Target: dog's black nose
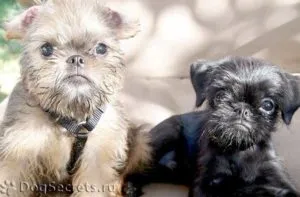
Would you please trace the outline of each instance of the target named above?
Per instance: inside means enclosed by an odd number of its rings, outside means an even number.
[[[84,67],[84,58],[82,56],[78,55],[72,55],[74,56],[70,56],[67,60],[66,62],[71,65],[73,66],[80,67]]]
[[[246,118],[246,119],[250,117],[251,112],[250,111],[247,107],[243,106],[236,108],[235,111],[239,115],[244,118]]]

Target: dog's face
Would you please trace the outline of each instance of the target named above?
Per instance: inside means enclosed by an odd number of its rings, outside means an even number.
[[[73,114],[78,112],[87,115],[91,112],[98,106],[110,101],[113,97],[115,92],[121,87],[124,73],[124,65],[121,53],[119,47],[119,40],[134,36],[138,30],[138,23],[135,21],[130,21],[120,14],[107,8],[102,6],[97,0],[87,2],[83,0],[49,0],[45,4],[32,7],[27,10],[15,19],[20,21],[20,32],[24,32],[24,51],[21,60],[21,73],[24,85],[28,90],[45,110],[49,110],[65,116],[72,114],[76,117],[82,114]]]
[[[270,137],[270,132],[274,131],[278,118],[279,111],[281,112],[285,122],[289,125],[292,115],[299,105],[299,90],[296,82],[296,78],[282,72],[276,67],[266,62],[257,59],[236,57],[224,59],[217,62],[197,62],[192,65],[191,71],[192,81],[197,93],[197,106],[201,105],[206,98],[209,106],[209,119],[206,126],[206,131],[212,143],[216,144],[220,148],[224,150],[243,150],[261,142],[268,140]]]

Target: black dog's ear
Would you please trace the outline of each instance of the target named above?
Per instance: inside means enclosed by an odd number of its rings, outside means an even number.
[[[214,69],[215,68],[221,64],[221,61],[213,61],[199,60],[191,64],[190,69],[190,73],[191,81],[195,91],[196,95],[196,107],[199,107],[205,100],[207,96],[207,88],[211,82],[213,78],[212,73]]]
[[[300,78],[287,73],[285,74],[286,82],[286,90],[284,99],[283,103],[282,116],[283,120],[287,125],[290,124],[293,116],[296,111],[300,106]]]

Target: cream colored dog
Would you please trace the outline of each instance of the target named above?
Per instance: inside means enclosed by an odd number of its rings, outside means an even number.
[[[97,0],[53,0],[46,3],[30,7],[6,25],[8,38],[23,38],[24,48],[21,58],[21,80],[14,89],[11,95],[1,127],[0,150],[0,196],[20,197],[25,196],[86,196],[106,196],[116,189],[113,184],[122,181],[123,176],[142,162],[147,162],[151,152],[147,147],[147,138],[144,133],[132,128],[118,100],[117,93],[122,86],[125,67],[119,45],[119,40],[131,37],[137,33],[139,25],[136,21],[129,20],[119,13],[101,5]],[[75,147],[81,132],[88,138],[79,151]],[[74,166],[67,170],[67,166],[75,156]],[[75,152],[80,154],[70,156]]]

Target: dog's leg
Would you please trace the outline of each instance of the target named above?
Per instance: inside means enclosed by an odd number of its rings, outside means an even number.
[[[174,151],[178,144],[182,142],[180,141],[181,135],[181,125],[180,121],[179,116],[172,116],[159,124],[152,129],[149,133],[150,142],[150,146],[152,154],[152,161],[157,162],[167,153],[171,151]],[[151,163],[151,166],[146,166],[146,168],[141,171],[135,172],[130,173],[125,177],[123,186],[122,191],[125,196],[131,197],[135,197],[143,195],[142,188],[143,186],[151,182],[173,182],[179,178],[174,178],[175,172],[167,166],[162,165],[158,163]]]
[[[114,193],[118,190],[119,186],[114,183],[118,181],[118,173],[113,167],[114,164],[113,161],[108,161],[103,158],[96,158],[87,160],[86,156],[81,158],[87,161],[81,161],[80,166],[73,178],[72,184],[73,186],[73,192],[72,197],[107,197]],[[96,157],[96,155],[93,156]]]
[[[251,185],[249,186],[248,186],[241,188],[233,193],[231,196],[234,197],[258,197],[256,196],[263,197],[296,197],[300,196],[296,193],[287,189],[279,188],[281,187],[276,187],[269,185]]]
[[[269,163],[271,164],[265,166],[266,169],[263,170],[264,173],[258,178],[256,179],[255,183],[257,182],[264,177],[266,183],[265,184],[264,189],[269,190],[279,197],[296,197],[300,196],[299,192],[298,192],[285,171],[281,164],[277,161],[273,161]],[[270,188],[272,189],[267,189]]]
[[[6,124],[4,123],[2,129],[0,127],[0,132],[3,132],[3,136],[1,136],[0,143],[0,197],[6,194],[1,194],[8,192],[10,197],[29,197],[34,192],[40,190],[40,185],[52,181],[58,183],[63,180],[65,180],[68,176],[64,169],[68,161],[70,149],[71,149],[71,141],[68,136],[61,135],[58,140],[54,129],[47,124],[48,117],[34,108],[35,109],[26,109],[23,117],[18,117],[16,124]],[[7,188],[6,183],[9,183]]]
[[[204,193],[201,189],[200,185],[196,184],[192,186],[191,186],[188,193],[188,197],[213,197],[210,195],[208,195]]]
[[[183,177],[179,175],[183,174],[179,172],[178,173],[177,169],[172,169],[162,165],[157,164],[159,165],[156,165],[152,168],[147,169],[142,173],[134,173],[127,176],[125,182],[123,186],[123,192],[124,196],[129,197],[138,197],[142,195],[143,195],[142,188],[145,185],[151,183],[149,182],[156,183],[168,183],[179,184],[183,182],[183,180],[182,182]]]
[[[154,159],[152,160],[156,161],[159,161],[163,155],[164,155],[169,152],[174,150],[180,142],[181,134],[181,129],[182,129],[180,120],[180,116],[173,116],[165,120],[153,128],[150,132],[151,143],[151,147],[153,148]]]
[[[204,177],[207,173],[207,168],[205,167],[207,163],[211,158],[211,156],[210,154],[203,158],[207,158],[205,160],[201,160],[197,162],[197,166],[196,167],[194,179],[189,189],[188,197],[207,197],[206,193],[204,192],[202,187],[204,182]]]
[[[264,164],[264,168],[260,170],[263,173],[257,177],[253,183],[244,187],[238,189],[233,196],[250,197],[258,196],[269,197],[299,197],[300,195],[288,177],[286,173],[280,163],[276,161],[272,161],[267,164],[267,163]]]
[[[264,176],[268,178],[266,178],[266,183],[263,185],[257,188],[255,188],[258,192],[263,191],[268,192],[266,193],[271,193],[271,195],[278,197],[299,197],[300,195],[300,194],[296,189],[289,179],[284,171],[276,170],[275,169],[271,170],[269,169],[268,175]],[[259,182],[259,178],[255,181],[255,182]]]
[[[80,163],[80,167],[74,176],[72,182],[73,188],[73,192],[72,197],[108,197],[112,193],[113,193],[118,189],[118,185],[114,184],[117,178],[118,172],[112,168],[112,163],[108,162],[101,161],[95,158],[95,160],[83,161]]]
[[[125,166],[127,158],[127,132],[126,127],[118,127],[118,124],[114,125],[106,125],[102,126],[101,123],[94,131],[90,133],[80,160],[79,167],[73,177],[72,182],[74,189],[73,197],[106,197],[118,192],[119,186],[118,184],[121,180],[120,172]]]
[[[214,150],[203,148],[206,150],[204,155],[203,155],[198,159],[195,171],[194,181],[192,183],[190,187],[189,193],[189,197],[218,197],[220,196],[225,197],[229,197],[228,193],[231,189],[234,184],[234,180],[232,179],[233,173],[231,169],[231,165],[225,157],[215,155]]]

